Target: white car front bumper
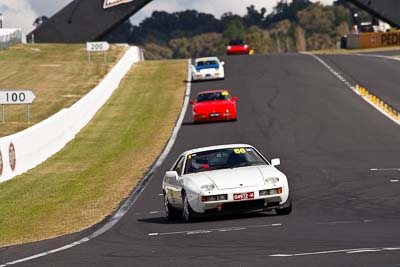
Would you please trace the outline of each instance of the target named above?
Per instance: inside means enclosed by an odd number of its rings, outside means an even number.
[[[223,79],[224,78],[224,74],[223,72],[207,73],[201,73],[197,72],[192,74],[192,80],[196,81],[199,80],[219,79]]]
[[[189,202],[192,208],[196,213],[203,214],[233,213],[261,210],[270,210],[281,207],[286,203],[289,197],[289,190],[280,185],[274,187],[266,185],[267,186],[262,186],[230,189],[224,190],[217,190],[209,192],[205,192],[201,195],[193,194],[189,197]],[[227,200],[209,201],[204,201],[201,197],[212,196],[216,196],[219,195],[227,195]],[[276,193],[265,195],[260,195],[260,191],[279,189],[277,188],[282,188],[282,193]],[[237,199],[238,194],[245,194],[250,193],[252,194],[252,199],[234,200],[235,195]]]

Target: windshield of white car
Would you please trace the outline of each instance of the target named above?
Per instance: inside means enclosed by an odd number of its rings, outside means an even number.
[[[201,102],[219,100],[229,100],[231,99],[228,93],[229,92],[212,92],[210,93],[203,93],[198,95],[197,98],[196,102]]]
[[[219,62],[215,60],[210,60],[206,61],[199,61],[196,63],[196,67],[200,67],[213,66],[213,67],[219,65]]]
[[[239,147],[237,148],[231,148],[214,150],[201,152],[188,155],[185,167],[185,174],[202,172],[207,171],[221,169],[228,169],[244,167],[249,166],[264,165],[269,164],[252,148],[247,147],[243,148]]]

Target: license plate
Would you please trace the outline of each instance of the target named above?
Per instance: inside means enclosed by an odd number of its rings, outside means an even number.
[[[206,77],[211,77],[211,74],[206,74]]]
[[[251,199],[254,199],[254,192],[249,192],[245,193],[238,193],[233,195],[233,199],[236,201]]]
[[[221,115],[218,113],[211,113],[210,116],[211,118],[218,117]]]

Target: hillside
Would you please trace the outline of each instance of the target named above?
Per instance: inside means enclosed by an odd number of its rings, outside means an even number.
[[[184,58],[211,55],[220,55],[225,54],[226,45],[230,39],[239,38],[246,39],[256,53],[272,53],[293,52],[324,49],[334,49],[342,36],[349,33],[353,23],[352,14],[356,11],[363,20],[370,20],[369,15],[344,1],[336,1],[333,5],[327,6],[305,0],[295,0],[289,3],[287,1],[281,0],[269,14],[265,8],[258,10],[253,6],[247,7],[247,13],[243,16],[236,15],[228,12],[217,18],[210,14],[202,13],[193,10],[171,13],[156,11],[136,27],[127,22],[107,37],[111,42],[126,42],[141,45],[145,50],[146,59],[177,58]]]
[[[88,63],[87,54],[85,45],[44,44],[26,45],[21,44],[13,46],[6,50],[0,52],[0,89],[23,89],[32,90],[36,96],[36,101],[30,106],[31,124],[27,123],[26,105],[12,106],[5,107],[6,115],[6,123],[0,127],[0,136],[5,136],[22,130],[32,125],[45,119],[64,108],[69,107],[97,85],[100,80],[104,77],[124,53],[125,47],[112,46],[108,54],[108,64],[104,64],[103,54],[93,54],[93,59],[91,63]]]

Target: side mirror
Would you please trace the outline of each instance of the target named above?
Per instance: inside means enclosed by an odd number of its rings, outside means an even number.
[[[225,62],[223,61],[220,63],[223,67],[225,64]]]
[[[281,163],[279,158],[276,158],[271,160],[271,165],[273,166],[277,166],[281,164],[279,163]]]
[[[174,179],[178,180],[178,173],[175,171],[167,171],[165,177],[166,175],[166,178],[170,179]]]
[[[232,101],[235,102],[238,100],[238,97],[234,96],[236,97],[232,97]]]
[[[190,100],[190,104],[193,105],[195,104],[195,101],[194,100]]]

